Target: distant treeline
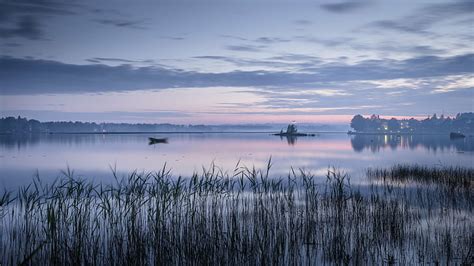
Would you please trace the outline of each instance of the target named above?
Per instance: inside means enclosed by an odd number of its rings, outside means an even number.
[[[259,130],[263,131],[271,129],[266,125],[240,125],[236,126],[228,125],[177,125],[164,123],[162,124],[140,124],[118,123],[105,123],[83,122],[43,122],[18,116],[17,118],[13,117],[0,118],[0,133],[66,133],[121,132],[194,132],[217,131],[247,130],[251,131],[255,131]]]
[[[286,128],[288,124],[276,124],[272,123],[262,124],[243,124],[199,125],[183,125],[164,123],[147,124],[141,123],[137,124],[127,123],[105,123],[61,121],[53,122],[41,122],[36,120],[18,116],[18,117],[10,117],[0,118],[0,133],[4,134],[7,133],[11,134],[16,133],[94,133],[133,132],[225,132],[275,132],[284,127]],[[298,124],[298,128],[306,132],[329,131],[339,131],[341,132],[349,130],[347,125],[331,124],[303,124]]]
[[[454,117],[446,117],[442,115],[438,117],[436,114],[423,120],[417,120],[413,118],[399,120],[394,118],[388,119],[384,119],[377,115],[373,115],[369,117],[365,118],[361,115],[355,115],[351,121],[350,125],[356,132],[363,133],[442,133],[449,132],[474,133],[474,113],[470,112],[468,113],[459,113]]]

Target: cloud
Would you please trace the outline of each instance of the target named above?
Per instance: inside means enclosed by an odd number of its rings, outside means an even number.
[[[393,52],[402,53],[406,53],[418,55],[426,55],[435,54],[437,55],[445,53],[447,51],[445,49],[441,49],[428,45],[415,45],[402,43],[398,43],[393,41],[387,42],[365,43],[356,42],[354,38],[347,37],[343,37],[328,39],[319,38],[315,37],[298,35],[293,38],[299,41],[316,44],[326,47],[330,48],[339,47],[345,47],[360,51],[377,51],[393,53]]]
[[[427,91],[431,93],[437,93],[450,92],[458,90],[469,89],[474,89],[474,74],[464,74],[462,75],[452,75],[437,77],[415,78],[385,79],[387,80],[368,80],[358,81],[359,84],[369,84],[375,86],[375,88],[384,89],[394,89],[397,91],[386,92],[392,94],[398,94],[401,92],[400,89],[421,90]],[[402,90],[405,92],[407,90]]]
[[[314,37],[304,36],[295,36],[295,39],[300,40],[305,42],[319,44],[328,47],[332,47],[347,44],[353,40],[353,38],[346,37],[329,39],[318,38]]]
[[[307,93],[323,96],[329,97],[338,96],[349,96],[353,94],[347,92],[343,90],[331,89],[317,89],[315,90],[310,91]]]
[[[295,24],[304,26],[307,25],[311,25],[313,22],[309,20],[303,19],[299,19],[301,20],[297,20],[293,21]]]
[[[148,59],[146,60],[134,60],[119,58],[110,58],[98,57],[94,57],[96,58],[87,59],[86,61],[94,63],[112,62],[119,63],[152,63],[155,61],[153,60]]]
[[[198,56],[192,58],[199,59],[212,60],[225,62],[230,63],[236,66],[241,67],[249,67],[256,68],[258,67],[266,69],[276,69],[282,71],[295,71],[297,72],[301,69],[312,67],[323,63],[322,59],[318,57],[304,54],[285,53],[280,55],[260,59],[237,57],[212,55]]]
[[[263,100],[249,106],[237,104],[231,108],[242,112],[273,113],[295,115],[299,114],[308,115],[321,113],[340,114],[352,114],[357,111],[365,114],[376,113],[389,115],[394,114],[399,114],[402,107],[404,115],[414,115],[437,112],[442,109],[449,113],[454,113],[462,111],[472,111],[472,100],[474,89],[459,88],[445,93],[433,93],[433,89],[453,81],[466,79],[466,74],[446,77],[423,78],[421,84],[417,85],[416,89],[405,89],[397,88],[397,84],[403,86],[420,81],[416,80],[394,81],[389,80],[379,81],[382,86],[389,85],[391,89],[382,89],[367,82],[350,81],[346,82],[336,82],[332,84],[315,84],[302,87],[293,86],[282,89],[271,87],[258,88],[250,92],[257,95]]]
[[[101,24],[106,25],[111,25],[117,27],[123,28],[140,29],[147,29],[144,25],[145,20],[133,20],[115,19],[97,19],[95,21]]]
[[[225,35],[221,35],[221,37],[245,42],[247,43],[235,45],[228,45],[224,48],[231,51],[244,52],[261,52],[268,47],[273,44],[287,43],[292,41],[291,39],[278,37],[272,37],[264,36],[253,39],[249,39],[236,36]]]
[[[243,37],[231,35],[226,34],[222,34],[220,35],[219,36],[219,37],[227,39],[237,40],[244,41],[248,41],[249,39]]]
[[[254,41],[258,43],[266,44],[283,43],[288,42],[292,42],[290,41],[292,40],[283,38],[275,37],[260,37],[254,40]]]
[[[302,62],[306,62],[314,64],[316,63],[320,63],[322,62],[321,58],[318,57],[305,54],[286,53],[286,54],[276,56],[269,58],[272,60],[285,61],[296,62],[294,61]]]
[[[354,64],[323,64],[300,68],[299,71],[234,71],[219,73],[207,73],[182,70],[158,66],[152,66],[134,67],[130,64],[111,66],[99,64],[83,65],[67,64],[55,61],[28,58],[24,59],[8,57],[0,57],[0,94],[26,94],[88,92],[127,91],[145,89],[158,89],[180,87],[210,87],[217,86],[238,87],[271,87],[282,89],[294,87],[309,86],[316,83],[329,83],[333,82],[342,83],[352,81],[430,77],[467,74],[473,73],[474,59],[474,53],[449,57],[424,56],[401,60],[367,60]]]
[[[192,58],[199,59],[204,59],[209,60],[220,61],[230,63],[238,67],[263,67],[267,69],[276,69],[289,71],[290,70],[296,71],[299,69],[312,66],[316,63],[321,61],[317,60],[312,57],[308,56],[300,57],[306,60],[294,60],[291,55],[283,56],[278,56],[264,59],[238,58],[226,56],[214,56],[211,55],[207,56],[197,56]]]
[[[374,85],[376,88],[385,89],[401,89],[399,88],[414,89],[420,88],[429,84],[431,83],[424,79],[413,79],[399,78],[397,79],[376,80],[372,80],[360,81],[362,83]]]
[[[226,49],[231,51],[246,52],[260,52],[267,48],[271,45],[274,44],[287,43],[292,41],[291,39],[278,37],[272,37],[264,36],[253,39],[249,39],[236,36],[226,35],[220,35],[221,37],[234,40],[242,41],[246,42],[243,44],[233,45],[229,45],[225,46]]]
[[[76,14],[70,9],[77,5],[64,3],[53,1],[45,1],[41,0],[37,1],[31,0],[23,0],[21,1],[0,1],[0,38],[14,38],[14,37],[30,39],[31,40],[40,40],[44,34],[39,21],[42,19],[57,15],[67,15]]]
[[[91,9],[75,2],[68,1],[46,0],[18,0],[14,1],[0,0],[0,38],[23,38],[31,40],[39,40],[44,39],[46,29],[42,27],[43,21],[49,19],[54,16],[61,16],[83,14],[85,11],[102,17],[107,16],[117,17],[124,15],[117,12],[107,11],[99,9]],[[136,29],[145,29],[144,20],[131,20],[111,18],[101,18],[94,21],[106,25],[112,25],[118,27],[124,27]]]
[[[247,72],[239,71],[224,73],[202,73],[154,66],[142,67],[134,67],[130,65],[111,66],[99,64],[85,65],[76,65],[47,60],[25,59],[2,57],[0,61],[0,93],[5,94],[33,94],[50,93],[126,91],[144,89],[157,89],[179,87],[210,87],[225,84],[229,86],[238,86],[248,84],[261,85],[281,83],[290,74],[280,73],[270,73],[263,71],[251,71]]]
[[[401,21],[393,20],[380,20],[372,23],[371,22],[371,26],[378,28],[390,30],[394,30],[402,32],[417,33],[429,33],[421,29],[425,28],[426,27],[421,27],[418,25],[413,25],[413,23],[406,23]]]
[[[248,45],[244,44],[246,45],[229,45],[225,47],[228,50],[242,52],[259,52],[264,48],[266,48],[266,46],[262,45]]]
[[[375,60],[365,60],[353,65],[341,64],[324,64],[313,68],[301,69],[309,73],[313,72],[317,75],[317,79],[325,81],[346,81],[368,79],[385,79],[408,78],[439,76],[466,73],[473,73],[474,54],[466,54],[462,55],[449,57],[425,56],[414,57],[404,60],[391,60],[387,59]]]
[[[362,51],[376,51],[386,53],[395,53],[399,54],[400,53],[418,55],[440,55],[444,54],[448,52],[448,50],[444,49],[437,48],[433,46],[427,45],[416,45],[399,43],[393,42],[380,42],[376,44],[347,43],[347,47],[349,47],[355,50]]]
[[[22,45],[18,43],[11,42],[9,43],[4,43],[3,46],[5,47],[14,48],[22,46]]]
[[[159,38],[169,40],[176,41],[181,41],[186,40],[186,38],[182,36],[163,36]]]
[[[17,1],[0,1],[0,21],[6,21],[19,15],[21,16],[26,15],[62,15],[75,14],[70,9],[74,4],[67,3],[55,1],[29,0],[21,0]]]
[[[99,122],[110,121],[134,121],[134,123],[141,122],[149,123],[150,121],[154,121],[161,119],[171,118],[172,119],[192,117],[194,115],[179,111],[160,111],[138,112],[113,111],[93,112],[71,112],[55,110],[0,110],[0,116],[19,116],[32,118],[43,117],[48,117],[48,120],[58,121],[62,121],[66,120],[71,121],[95,121]]]
[[[393,30],[401,32],[412,33],[426,35],[434,35],[427,30],[435,24],[446,20],[459,19],[463,17],[471,17],[474,11],[474,1],[470,0],[460,0],[447,3],[443,3],[429,4],[417,10],[412,14],[396,20],[381,20],[373,22],[369,26],[387,30]]]
[[[382,51],[393,51],[410,53],[417,54],[437,54],[437,55],[445,53],[447,51],[444,49],[440,49],[427,45],[399,45],[386,43],[375,47],[374,49]]]
[[[32,40],[39,40],[42,36],[42,32],[40,28],[40,24],[31,16],[24,16],[19,19],[14,27],[8,28],[4,27],[0,28],[0,38],[7,38],[20,37]]]
[[[467,75],[469,76],[453,77],[449,78],[445,80],[444,84],[440,85],[434,90],[433,89],[433,93],[443,93],[450,92],[458,90],[468,89],[471,90],[471,93],[474,93],[474,75]]]
[[[323,4],[322,3],[321,8],[327,11],[335,13],[348,13],[361,8],[365,7],[369,5],[369,2],[365,1],[347,1],[345,2],[327,4]]]
[[[203,59],[220,60],[226,61],[232,58],[233,57],[221,56],[208,55],[204,56],[196,56],[192,58]]]

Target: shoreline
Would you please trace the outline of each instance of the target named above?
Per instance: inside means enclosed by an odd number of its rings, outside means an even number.
[[[173,132],[167,131],[145,132],[130,132],[124,131],[126,132],[36,132],[14,133],[0,133],[0,135],[114,135],[121,134],[125,135],[130,134],[270,134],[272,135],[279,134],[274,131],[188,131],[190,132],[182,131]],[[342,131],[316,131],[312,132],[308,132],[307,134],[345,134],[348,132]]]
[[[445,133],[437,133],[419,132],[415,132],[411,133],[405,132],[401,132],[397,133],[393,132],[388,132],[384,133],[380,132],[347,132],[347,135],[401,135],[407,136],[418,135],[428,135],[449,136],[449,132]]]

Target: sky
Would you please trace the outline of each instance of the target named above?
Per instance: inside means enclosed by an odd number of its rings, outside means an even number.
[[[386,1],[364,0],[341,1],[267,0],[158,0],[151,1],[93,0],[0,0],[0,116],[24,116],[44,121],[58,120],[75,121],[196,124],[282,123],[294,121],[308,123],[347,123],[354,114],[423,118],[434,113],[449,115],[474,111],[474,0]]]

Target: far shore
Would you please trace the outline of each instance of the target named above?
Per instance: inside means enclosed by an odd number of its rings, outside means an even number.
[[[136,132],[126,131],[121,132],[24,132],[20,133],[16,132],[15,133],[7,132],[0,132],[0,136],[21,135],[126,135],[141,134],[139,135],[148,134],[167,134],[169,135],[174,134],[267,134],[280,136],[279,134],[274,131],[175,131],[177,132],[169,131],[160,131],[148,132],[140,131]],[[419,135],[423,135],[442,136],[449,135],[449,132],[440,133],[420,132],[374,132],[330,131],[310,131],[303,133],[308,136],[312,136],[316,134],[336,134],[359,135],[387,135],[391,136],[398,135],[408,136]],[[466,134],[466,137],[472,137],[474,134]],[[298,134],[294,137],[300,137]],[[285,136],[287,135],[280,135]]]
[[[171,131],[165,131],[143,132],[144,131],[136,132],[125,131],[123,132],[34,132],[14,133],[10,133],[4,132],[0,133],[0,135],[4,135],[33,134],[53,135],[72,134],[97,135],[102,135],[125,134],[271,134],[275,134],[275,131],[175,131],[177,132]],[[346,134],[346,131],[311,131],[306,134],[321,134],[326,133],[335,134],[333,133],[342,134]]]
[[[449,132],[438,133],[422,132],[347,132],[348,135],[402,135],[406,136],[415,135],[448,135],[449,137]],[[467,135],[470,136],[472,135]]]

